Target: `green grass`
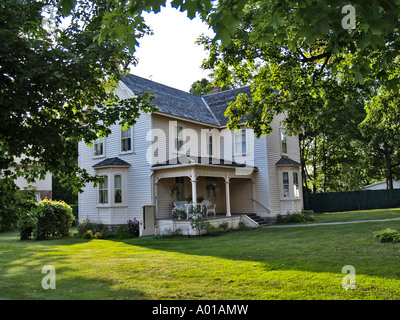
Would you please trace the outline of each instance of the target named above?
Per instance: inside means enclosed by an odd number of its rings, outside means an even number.
[[[373,238],[373,232],[389,227],[400,230],[400,221],[381,222],[325,226],[279,228],[268,228],[230,233],[220,237],[208,237],[136,239],[120,241],[110,240],[88,240],[71,238],[43,241],[17,241],[17,233],[0,233],[0,298],[21,299],[250,299],[400,299],[400,244],[378,243]],[[400,217],[400,209],[319,215],[315,222],[340,221],[347,219],[361,220],[361,216],[365,218]],[[41,281],[44,276],[41,272],[44,265],[53,265],[56,270],[56,290],[42,290]],[[356,271],[356,290],[344,290],[341,285],[344,276],[341,272],[344,265],[353,265]]]
[[[337,212],[320,214],[316,214],[312,215],[314,219],[313,223],[319,223],[340,222],[355,221],[370,220],[381,219],[400,218],[400,208],[392,208],[390,209],[385,209],[365,210],[345,212]]]

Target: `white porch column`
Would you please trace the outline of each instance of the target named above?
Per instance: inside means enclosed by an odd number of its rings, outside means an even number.
[[[158,189],[159,189],[158,187],[159,179],[156,178],[154,184],[154,200],[155,208],[156,218],[158,218]]]
[[[193,167],[191,173],[191,177],[192,191],[192,203],[195,205],[197,202],[197,190],[196,186],[197,180],[197,176]]]
[[[191,180],[192,190],[192,201],[195,205],[197,203],[197,199],[196,186],[197,181],[196,178],[192,178]]]
[[[226,216],[231,216],[230,205],[230,193],[229,186],[230,182],[229,178],[226,177],[225,179],[225,183],[226,199]]]

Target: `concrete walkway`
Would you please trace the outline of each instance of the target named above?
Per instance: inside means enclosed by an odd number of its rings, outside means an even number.
[[[389,221],[400,220],[400,218],[387,218],[389,219],[385,219],[365,220],[354,221],[342,222],[338,222],[324,223],[320,223],[300,224],[280,225],[275,225],[265,226],[262,228],[278,228],[297,227],[305,227],[312,226],[331,225],[350,224],[358,223],[375,222],[382,222]]]

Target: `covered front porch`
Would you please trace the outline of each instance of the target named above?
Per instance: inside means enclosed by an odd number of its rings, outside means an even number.
[[[187,164],[169,165],[153,167],[153,188],[154,202],[156,209],[156,219],[173,219],[172,210],[178,203],[185,203],[195,205],[204,202],[215,205],[215,212],[209,212],[206,218],[230,217],[234,215],[242,215],[252,213],[254,204],[254,176],[257,172],[257,168],[247,168],[231,166],[201,164],[199,163],[189,163]]]

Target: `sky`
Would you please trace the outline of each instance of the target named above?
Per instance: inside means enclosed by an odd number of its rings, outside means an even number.
[[[162,7],[161,12],[156,14],[152,13],[147,13],[143,14],[146,23],[153,31],[154,35],[146,36],[139,40],[139,46],[136,50],[135,55],[139,60],[138,65],[131,68],[131,73],[138,76],[155,81],[188,92],[192,83],[205,77],[211,72],[208,70],[202,70],[200,67],[203,60],[207,56],[205,51],[201,45],[195,44],[196,39],[203,33],[209,36],[214,36],[214,32],[203,23],[199,17],[191,20],[187,17],[186,13],[173,8],[168,3],[167,7]]]

